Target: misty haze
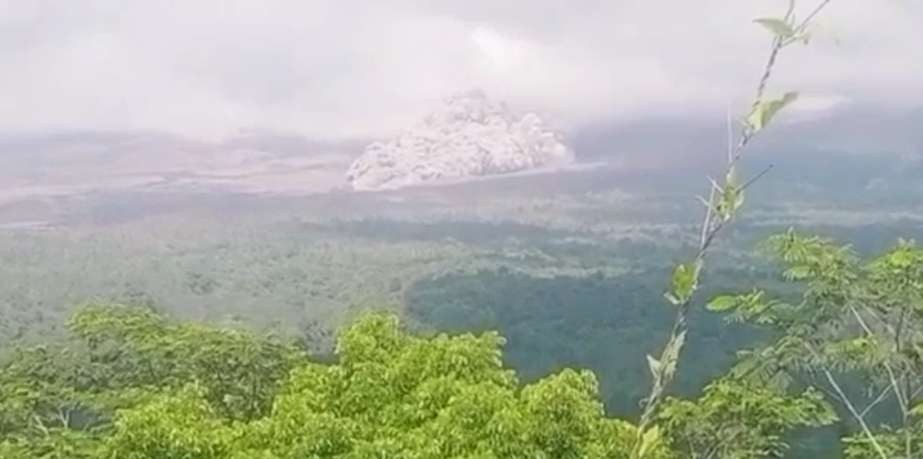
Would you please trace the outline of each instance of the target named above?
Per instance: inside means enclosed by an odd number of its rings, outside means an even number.
[[[463,459],[741,459],[774,458],[923,459],[923,246],[923,119],[923,3],[910,0],[786,0],[663,2],[518,0],[84,1],[0,0],[0,455],[0,459]]]

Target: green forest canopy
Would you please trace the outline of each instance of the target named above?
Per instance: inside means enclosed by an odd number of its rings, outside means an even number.
[[[174,321],[144,307],[98,304],[84,307],[69,321],[70,341],[17,350],[4,359],[0,381],[0,457],[11,458],[368,458],[629,458],[638,432],[629,419],[605,414],[594,374],[568,368],[525,385],[502,363],[503,338],[496,333],[419,335],[405,331],[394,314],[363,314],[337,336],[335,358],[326,362],[310,357],[302,348],[275,336]],[[840,419],[850,432],[843,437],[848,458],[877,457],[876,448],[891,458],[923,451],[920,399],[923,308],[923,251],[907,241],[869,262],[830,241],[791,233],[774,238],[769,246],[786,267],[785,277],[803,287],[803,296],[781,302],[760,291],[717,297],[708,307],[772,332],[774,338],[745,353],[733,371],[709,384],[696,399],[667,398],[652,429],[643,434],[642,457],[777,457],[787,451],[786,435],[796,429],[829,425]]]
[[[0,412],[1,453],[4,458],[94,458],[369,457],[447,458],[475,457],[626,458],[635,432],[630,422],[605,416],[592,372],[567,370],[521,387],[514,373],[501,365],[502,338],[494,333],[415,337],[401,330],[395,316],[375,313],[358,319],[338,337],[336,364],[315,363],[296,347],[246,333],[171,322],[145,309],[114,305],[91,305],[79,312],[69,324],[76,338],[70,347],[19,350],[5,365],[0,390],[3,400]],[[831,414],[813,392],[790,399],[765,391],[752,392],[724,381],[710,388],[704,402],[729,391],[769,410],[780,404],[801,419],[779,421],[780,425],[752,425],[755,440],[776,447],[766,433],[797,425],[829,422]],[[701,422],[692,413],[699,405],[677,401],[669,430],[680,433]],[[664,442],[652,440],[650,457],[673,457]]]

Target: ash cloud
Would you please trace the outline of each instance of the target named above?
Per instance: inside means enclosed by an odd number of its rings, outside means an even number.
[[[385,2],[366,0],[131,2],[112,0],[70,2],[0,0],[0,129],[3,133],[142,130],[167,132],[197,138],[225,138],[243,130],[274,130],[319,139],[369,138],[387,135],[409,125],[450,94],[476,86],[513,105],[545,114],[557,125],[572,129],[603,123],[631,123],[659,117],[699,120],[722,120],[726,105],[744,107],[766,52],[767,34],[750,21],[755,17],[777,14],[787,4],[782,0],[673,2],[522,0],[420,1],[400,0]],[[773,90],[799,89],[803,94],[796,119],[817,119],[858,106],[898,111],[923,105],[919,82],[923,80],[923,2],[842,0],[833,2],[821,18],[813,45],[788,51],[780,64]]]

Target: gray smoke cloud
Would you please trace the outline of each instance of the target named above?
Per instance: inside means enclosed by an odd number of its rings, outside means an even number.
[[[751,22],[752,18],[780,14],[788,1],[468,0],[159,1],[89,0],[80,2],[0,0],[0,132],[13,133],[70,130],[153,130],[203,138],[220,138],[245,129],[282,131],[320,139],[379,136],[407,126],[447,95],[476,87],[517,107],[542,112],[564,128],[571,128],[603,122],[626,122],[661,116],[722,120],[727,106],[744,107],[768,48],[768,33]],[[772,91],[798,89],[804,94],[789,119],[818,118],[856,106],[902,111],[923,105],[923,3],[915,0],[834,0],[819,20],[814,43],[785,52]],[[800,0],[799,12],[804,14],[816,3]]]

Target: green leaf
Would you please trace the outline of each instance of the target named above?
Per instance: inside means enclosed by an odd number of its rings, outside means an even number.
[[[783,275],[786,279],[793,280],[803,280],[809,278],[811,275],[811,270],[810,266],[804,265],[799,265],[791,268],[785,271]]]
[[[697,287],[699,270],[695,264],[680,264],[675,267],[672,275],[670,291],[665,296],[673,305],[678,305],[688,302]]]
[[[795,32],[791,25],[783,19],[775,18],[760,18],[753,21],[758,24],[759,24],[780,38],[787,38],[792,36]]]
[[[673,375],[676,369],[679,357],[679,354],[684,345],[685,341],[686,332],[682,331],[668,342],[662,355],[662,373],[669,377]]]
[[[658,426],[655,426],[644,432],[641,441],[641,445],[638,451],[637,458],[642,459],[646,457],[658,448],[662,441],[662,436]]]
[[[662,365],[660,361],[650,355],[646,355],[647,359],[651,373],[654,378],[658,377],[661,371]]]
[[[718,312],[723,312],[734,308],[738,305],[739,301],[737,297],[728,295],[724,295],[716,297],[709,302],[706,306],[708,310]]]
[[[735,166],[731,165],[728,169],[726,174],[725,179],[726,186],[737,187],[740,183],[739,179],[739,175]]]
[[[716,212],[724,221],[728,221],[732,219],[744,202],[744,191],[739,187],[738,187],[729,183],[721,190],[720,198],[717,204]]]
[[[747,123],[754,132],[758,132],[768,126],[771,121],[778,112],[786,106],[798,99],[798,92],[786,92],[782,98],[771,100],[757,102],[747,119]]]

